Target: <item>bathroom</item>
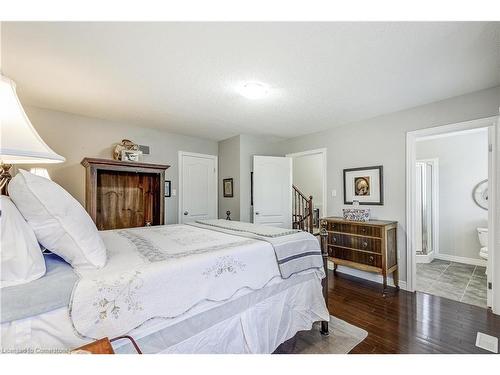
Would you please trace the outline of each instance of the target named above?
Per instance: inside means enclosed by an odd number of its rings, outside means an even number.
[[[488,232],[488,173],[489,168],[488,135],[488,127],[421,138],[416,141],[416,215],[415,219],[416,271],[416,290],[422,292],[486,308],[488,304],[487,287],[488,283],[487,266],[488,252],[487,248]]]

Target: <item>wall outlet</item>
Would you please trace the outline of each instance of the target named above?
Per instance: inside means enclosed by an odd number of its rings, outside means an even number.
[[[171,192],[171,196],[176,196],[176,189],[172,189]]]

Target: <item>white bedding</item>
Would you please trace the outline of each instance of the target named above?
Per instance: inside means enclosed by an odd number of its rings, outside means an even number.
[[[70,310],[70,314],[75,330],[83,337],[96,339],[105,336],[112,337],[124,334],[155,317],[173,318],[186,312],[203,301],[226,301],[241,289],[254,290],[261,289],[273,280],[281,278],[274,248],[269,242],[188,225],[171,225],[101,232],[108,251],[108,261],[104,269],[79,271],[80,279],[74,288]],[[290,247],[311,243],[310,234],[304,233],[303,241],[297,240],[296,235],[290,236]],[[312,241],[318,250],[318,241]],[[287,240],[283,236],[281,242]]]
[[[108,262],[102,270],[79,270],[80,279],[74,290],[69,308],[60,309],[29,318],[2,324],[2,348],[26,347],[27,343],[43,349],[60,348],[73,348],[102,337],[113,337],[130,333],[141,336],[146,332],[170,326],[178,322],[188,322],[191,317],[197,316],[197,322],[204,321],[213,325],[215,321],[203,314],[219,307],[221,312],[213,319],[242,319],[248,309],[261,309],[257,305],[265,298],[272,298],[271,293],[280,292],[283,298],[274,311],[269,303],[263,307],[268,313],[268,318],[290,314],[295,307],[294,301],[286,301],[284,288],[291,288],[305,276],[309,276],[309,286],[303,290],[310,296],[315,296],[315,304],[308,309],[307,294],[297,305],[301,316],[308,316],[306,325],[315,320],[328,319],[328,313],[321,295],[321,279],[324,275],[323,269],[312,269],[296,274],[285,280],[280,275],[273,246],[268,242],[186,225],[170,225],[155,227],[100,232],[108,250]],[[247,305],[241,304],[234,311],[229,308],[236,300],[247,297]],[[289,246],[304,246],[295,234]],[[191,337],[209,328],[197,326]],[[248,352],[266,352],[258,344]],[[309,233],[303,233],[304,241],[311,243]],[[290,327],[303,327],[305,323],[296,325],[289,320]],[[246,340],[247,332],[239,340]],[[277,332],[268,334],[276,338]],[[247,330],[252,326],[247,322]],[[261,328],[253,327],[254,332]]]
[[[320,279],[315,272],[307,271],[286,280],[281,280],[256,292],[241,291],[231,299],[222,303],[208,302],[199,305],[187,313],[172,319],[152,319],[140,327],[127,333],[135,338],[141,349],[145,353],[272,353],[279,344],[292,337],[297,331],[310,329],[314,321],[329,319],[329,315],[323,300]],[[62,308],[33,317],[2,324],[0,345],[4,353],[64,353],[76,347],[86,344],[89,340],[78,337],[72,327],[67,308]],[[135,353],[133,347],[124,340],[113,344],[117,353]]]

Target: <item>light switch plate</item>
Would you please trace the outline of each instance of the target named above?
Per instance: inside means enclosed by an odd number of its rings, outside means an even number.
[[[176,196],[176,189],[172,189],[171,192],[171,194],[172,196]]]
[[[337,196],[337,192],[334,188],[334,190],[332,190],[331,195],[332,197],[336,197]]]

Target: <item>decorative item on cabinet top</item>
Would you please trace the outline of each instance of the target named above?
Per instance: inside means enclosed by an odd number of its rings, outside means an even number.
[[[84,158],[81,163],[86,169],[86,191],[85,206],[87,211],[99,230],[117,229],[164,224],[165,188],[165,171],[170,165],[130,162],[125,162],[107,159]]]
[[[321,230],[326,230],[327,234],[328,257],[335,265],[334,269],[336,270],[338,265],[346,266],[360,270],[381,274],[383,278],[383,290],[385,294],[387,283],[387,276],[392,273],[395,287],[398,287],[399,281],[397,251],[397,221],[370,220],[365,222],[358,222],[346,220],[338,217],[327,217],[320,220]]]
[[[123,155],[122,151],[138,151],[139,149],[139,145],[130,140],[126,139],[123,139],[122,141],[114,146],[112,155],[114,160],[122,160],[122,155]]]
[[[343,209],[343,218],[350,221],[367,222],[370,218],[370,209],[368,208],[359,208],[359,201],[355,200],[353,202],[353,208],[351,208]]]

